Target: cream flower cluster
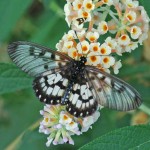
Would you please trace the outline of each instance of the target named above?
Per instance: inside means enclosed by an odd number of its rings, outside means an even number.
[[[56,46],[57,50],[58,50],[68,55],[74,59],[79,60],[79,59],[82,55],[86,57],[87,58],[87,62],[86,65],[89,65],[94,66],[106,72],[110,73],[110,68],[113,68],[115,74],[117,74],[119,72],[119,68],[121,68],[121,61],[116,61],[114,57],[111,55],[115,50],[117,47],[117,42],[109,36],[106,39],[101,45],[101,43],[97,41],[99,37],[99,33],[96,31],[95,30],[91,31],[87,31],[87,33],[85,29],[83,29],[79,31],[70,30],[65,34]],[[76,42],[77,39],[81,41],[80,42]]]
[[[142,44],[144,40],[148,37],[147,33],[149,28],[149,18],[144,8],[145,7],[139,6],[139,2],[136,0],[81,0],[67,0],[67,4],[65,6],[64,11],[65,9],[66,20],[68,24],[72,29],[77,30],[79,31],[83,29],[89,32],[95,31],[99,34],[96,36],[100,38],[96,40],[99,41],[99,39],[104,39],[103,35],[105,34],[109,36],[113,37],[113,39],[117,44],[117,46],[113,52],[115,52],[120,55],[125,52],[130,52],[138,47],[138,44]]]
[[[44,118],[42,122],[40,123],[39,132],[42,133],[49,135],[47,139],[47,141],[46,146],[49,147],[52,142],[54,146],[55,145],[67,143],[74,145],[74,142],[72,138],[70,137],[73,135],[79,135],[88,130],[94,122],[96,122],[100,115],[100,113],[101,112],[97,111],[91,116],[90,116],[83,118],[78,118],[74,117],[66,112],[65,110],[65,106],[57,105],[46,105],[45,107],[44,105],[44,110],[41,110],[40,113]]]

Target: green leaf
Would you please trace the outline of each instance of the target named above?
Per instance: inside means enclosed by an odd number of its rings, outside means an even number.
[[[150,148],[150,138],[149,134],[150,130],[150,125],[143,125],[139,126],[132,126],[119,129],[111,132],[105,135],[100,137],[89,143],[80,148],[79,150],[95,150],[99,149],[104,150],[110,149],[111,150],[123,150],[132,149],[136,149],[139,147],[145,146],[147,147],[149,146]]]
[[[32,87],[32,78],[28,76],[18,68],[16,66],[9,64],[0,63],[0,94],[2,94],[12,92],[23,89],[27,88]]]
[[[0,23],[1,21],[0,28],[0,41],[4,41],[9,35],[11,31],[20,17],[21,17],[30,5],[32,2],[32,0],[24,0],[26,1],[15,0],[11,1],[13,0],[1,0],[0,3]]]

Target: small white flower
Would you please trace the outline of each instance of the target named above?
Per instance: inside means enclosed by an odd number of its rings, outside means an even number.
[[[95,5],[93,4],[92,0],[84,0],[83,5],[85,11],[89,12],[94,9]]]
[[[83,119],[83,123],[82,130],[80,131],[85,132],[90,128],[93,127],[91,125],[97,121],[100,116],[100,112],[98,111],[97,111],[91,116],[86,117]]]
[[[102,0],[103,3],[109,5],[107,6],[111,6],[113,4],[113,0]]]
[[[87,56],[87,63],[90,65],[98,66],[96,65],[100,64],[101,58],[99,55],[99,53],[94,52],[90,52]]]
[[[92,18],[94,22],[95,25],[98,25],[100,21],[100,16],[102,16],[102,13],[95,11],[93,13],[93,17]]]
[[[139,7],[141,11],[141,16],[144,22],[149,23],[150,19],[148,15],[143,6],[139,6]]]
[[[136,26],[132,26],[131,28],[130,35],[131,33],[131,38],[134,39],[138,39],[139,37],[142,33],[142,31],[140,27]]]
[[[105,41],[108,46],[112,48],[110,49],[115,49],[117,45],[117,41],[116,43],[115,39],[113,39],[110,37],[108,37]]]
[[[74,47],[68,50],[68,54],[71,58],[76,59],[77,59],[78,55],[77,49],[75,49]]]
[[[84,28],[78,31],[77,29],[76,34],[78,35],[75,35],[75,39],[80,39],[84,37],[86,32],[86,28],[85,30]]]
[[[63,112],[60,113],[60,118],[59,123],[64,124],[62,125],[66,124],[69,124],[72,120],[68,115]]]
[[[86,38],[91,42],[95,42],[99,37],[99,33],[97,32],[89,32],[86,34]]]
[[[134,23],[136,19],[137,16],[135,12],[134,11],[130,11],[126,14],[126,18],[130,23]]]
[[[59,40],[59,43],[56,44],[56,49],[59,51],[61,51],[64,44],[64,41],[63,40]]]
[[[78,13],[78,18],[85,18],[87,22],[88,21],[91,21],[91,14],[88,12],[83,10],[79,10]]]
[[[124,45],[125,46],[129,44],[130,43],[130,39],[128,35],[127,34],[123,34],[118,40],[118,42],[120,45]]]
[[[120,56],[122,56],[123,50],[123,49],[121,45],[117,44],[116,49],[115,49],[117,54]]]
[[[135,8],[139,6],[139,2],[135,0],[136,1],[130,0],[125,0],[125,3],[127,7],[131,8]]]
[[[65,15],[68,16],[71,14],[72,7],[70,3],[66,3],[68,4],[65,4],[64,9]]]
[[[113,66],[115,62],[115,61],[114,57],[110,56],[102,56],[102,66],[105,68],[110,68],[110,66]]]
[[[79,42],[77,45],[77,49],[78,53],[83,54],[81,53],[86,54],[87,54],[89,50],[90,46],[88,42],[86,41],[81,41],[83,42]]]
[[[131,51],[136,49],[138,47],[138,43],[136,42],[131,42],[130,44],[125,47],[125,51],[128,52],[132,53],[131,52]]]
[[[83,1],[81,0],[74,0],[73,4],[72,2],[73,8],[74,10],[78,10],[82,9],[83,3]]]
[[[90,46],[90,50],[94,52],[99,52],[100,47],[100,43],[99,42],[97,43],[91,43]]]
[[[108,27],[107,22],[103,21],[101,21],[98,26],[98,31],[100,34],[104,34],[107,33],[108,29]]]
[[[115,75],[116,74],[120,73],[119,72],[119,69],[122,67],[121,60],[120,60],[116,62],[115,63],[113,67]]]
[[[109,55],[111,52],[111,47],[109,46],[105,43],[104,43],[100,46],[100,50],[99,51],[101,55]]]
[[[73,41],[68,41],[64,43],[64,47],[67,47],[65,48],[69,49],[73,47]]]
[[[139,42],[141,46],[142,45],[144,40],[146,40],[148,38],[148,34],[147,33],[143,33],[139,38]]]

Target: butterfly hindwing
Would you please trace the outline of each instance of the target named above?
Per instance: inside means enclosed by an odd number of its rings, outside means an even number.
[[[88,83],[87,79],[83,79],[82,77],[82,81],[75,83],[72,88],[71,92],[69,96],[67,108],[67,111],[71,114],[77,117],[83,117],[88,116],[95,112],[97,108],[98,105],[96,100],[93,94],[92,88],[91,88],[89,83]]]
[[[36,77],[34,81],[33,82],[33,88],[35,91],[36,95],[40,100],[40,101],[45,103],[48,104],[54,105],[59,104],[61,104],[62,100],[62,98],[65,92],[67,87],[68,87],[69,80],[68,80],[67,76],[63,75],[66,73],[65,67],[63,70],[60,70],[56,72],[45,72],[42,76]]]
[[[141,98],[138,92],[132,87],[128,84],[122,80],[98,69],[91,66],[87,66],[86,69],[88,71],[86,71],[88,75],[91,82],[92,82],[93,88],[94,88],[98,98],[97,98],[100,105],[113,109],[123,111],[127,111],[132,110],[138,108],[141,104]]]
[[[8,46],[8,52],[11,58],[16,64],[19,67],[25,72],[32,76],[36,77],[42,74],[42,73],[52,69],[59,68],[66,65],[67,64],[69,64],[69,61],[73,60],[72,59],[64,54],[39,45],[33,43],[27,42],[14,42]]]

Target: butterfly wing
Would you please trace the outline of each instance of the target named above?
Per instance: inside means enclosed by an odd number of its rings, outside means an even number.
[[[64,54],[39,45],[32,43],[28,42],[24,42],[18,41],[20,42],[15,42],[9,45],[8,48],[8,52],[11,58],[18,67],[19,67],[25,72],[34,77],[36,77],[47,71],[65,66],[71,61],[72,61],[72,58]]]
[[[41,76],[35,78],[35,80],[33,82],[33,88],[37,97],[39,98],[41,102],[45,102],[44,103],[53,105],[60,104],[62,100],[62,96],[63,97],[67,87],[68,87],[69,81],[69,75],[70,75],[68,70],[68,66],[62,68],[60,68],[56,70],[56,69],[53,71],[44,72]]]
[[[103,106],[113,109],[123,111],[127,111],[132,110],[137,108],[141,105],[142,101],[139,93],[131,86],[127,83],[120,79],[98,69],[94,67],[90,66],[86,66],[86,71],[90,80],[92,84],[92,86],[95,90],[97,97],[98,103]]]
[[[88,116],[94,113],[97,109],[98,104],[96,98],[96,94],[87,78],[86,79],[86,74],[83,78],[79,77],[77,81],[76,81],[72,87],[72,89],[69,96],[66,109],[67,109],[68,112],[74,116],[79,117],[83,117]]]

